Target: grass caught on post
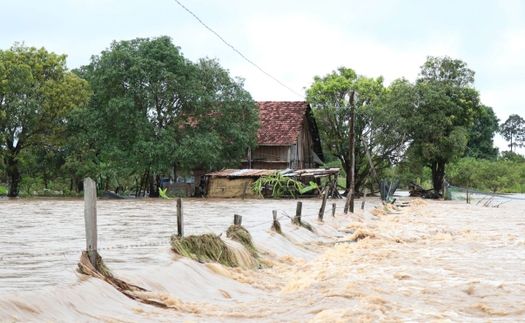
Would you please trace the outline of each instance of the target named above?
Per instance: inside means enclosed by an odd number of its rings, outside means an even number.
[[[207,233],[199,236],[195,235],[191,235],[187,237],[181,237],[177,235],[171,235],[171,242],[172,250],[180,255],[202,263],[217,262],[229,267],[238,267],[239,265],[234,253],[230,249],[225,242],[221,240],[219,236],[211,233]]]
[[[227,237],[242,244],[245,248],[249,251],[250,255],[256,259],[258,259],[258,251],[254,245],[252,239],[251,234],[243,227],[239,225],[231,225],[226,232]]]

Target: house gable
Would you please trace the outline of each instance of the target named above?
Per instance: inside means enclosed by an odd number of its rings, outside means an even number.
[[[258,148],[253,151],[248,153],[247,163],[243,163],[243,167],[261,169],[275,169],[313,167],[317,167],[319,159],[318,157],[322,158],[322,153],[318,131],[317,127],[311,113],[311,109],[307,102],[301,101],[263,101],[257,103],[260,108],[259,112],[262,125],[258,132]]]
[[[258,131],[258,145],[289,146],[297,143],[297,140],[307,108],[307,103],[303,101],[285,101],[281,102],[273,101],[262,101],[257,103],[260,108],[259,113],[262,126]]]

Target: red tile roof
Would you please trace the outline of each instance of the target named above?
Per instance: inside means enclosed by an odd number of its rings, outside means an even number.
[[[258,131],[258,145],[292,145],[296,143],[307,108],[307,103],[303,101],[261,101],[256,103],[260,106],[260,117],[262,126]]]

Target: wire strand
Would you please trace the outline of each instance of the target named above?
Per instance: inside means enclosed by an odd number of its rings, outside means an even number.
[[[290,91],[303,99],[305,99],[303,95],[299,94],[289,87],[265,71],[253,62],[247,58],[240,52],[230,44],[223,39],[220,35],[209,27],[197,16],[180,2],[178,0],[174,0],[178,4],[190,14],[194,17],[206,28],[211,32],[217,36],[220,40],[241,56],[241,57],[254,66],[259,70],[266,75],[271,78],[282,86],[286,88]]]

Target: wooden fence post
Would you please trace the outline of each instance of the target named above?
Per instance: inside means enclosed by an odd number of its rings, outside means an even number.
[[[271,230],[276,232],[282,235],[283,235],[280,224],[277,219],[277,210],[273,210],[272,212],[273,216],[273,222],[271,228]]]
[[[298,200],[296,210],[296,214],[293,221],[295,223],[293,224],[299,225],[301,224],[301,220],[302,206],[302,202]]]
[[[243,199],[244,201],[246,192],[248,184],[247,181],[244,185],[242,195],[242,201]]]
[[[332,216],[335,217],[336,209],[336,203],[333,203],[332,206]]]
[[[328,197],[330,186],[327,184],[325,187],[325,192],[320,210],[319,209],[318,219],[319,221],[323,221],[324,211],[325,211],[326,203]]]
[[[238,225],[240,226],[242,222],[242,216],[237,214],[234,214],[234,225]]]
[[[184,236],[184,229],[183,210],[183,203],[182,198],[178,198],[180,199],[177,199],[177,228],[179,238]]]
[[[367,194],[367,189],[365,186],[364,191],[363,200],[361,205],[361,209],[364,210],[365,203]]]
[[[91,263],[98,271],[97,260],[97,225],[97,216],[96,201],[97,197],[96,190],[96,183],[90,178],[84,178],[84,194],[85,210],[84,215],[85,219],[86,239],[86,250]]]

